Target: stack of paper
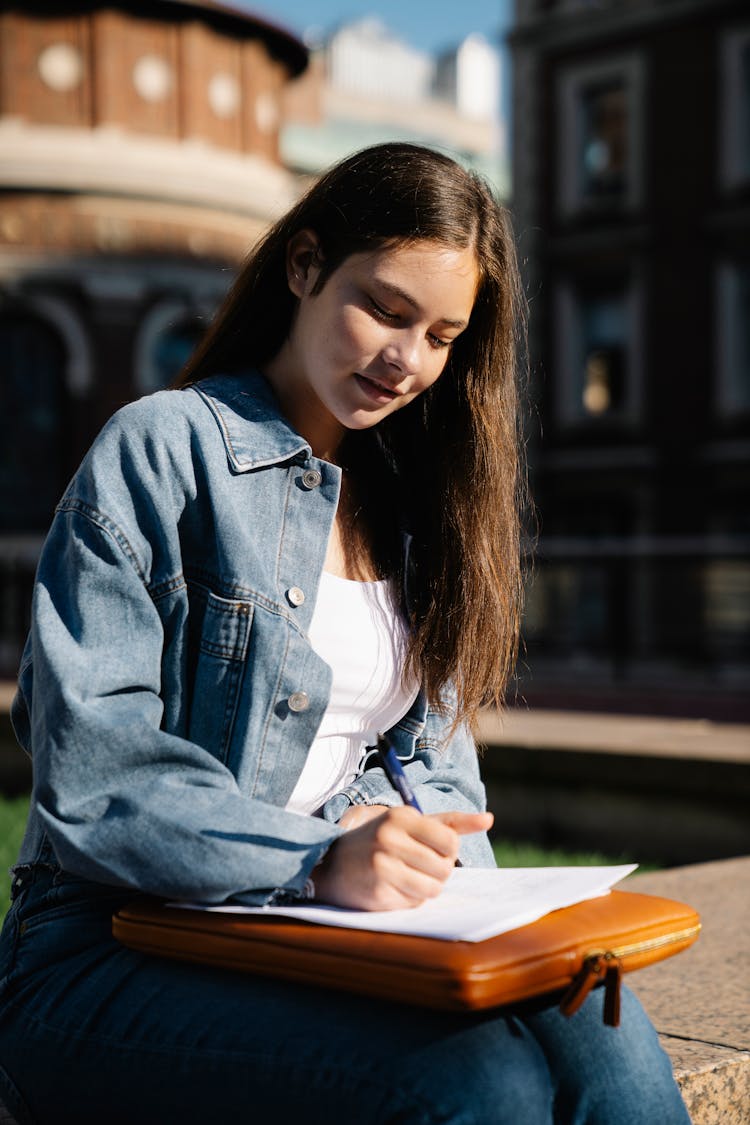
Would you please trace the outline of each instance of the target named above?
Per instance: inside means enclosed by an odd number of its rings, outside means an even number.
[[[533,922],[554,910],[607,894],[613,885],[635,870],[636,864],[602,867],[505,868],[501,869],[458,868],[450,875],[440,896],[412,909],[388,911],[360,911],[310,904],[292,906],[250,907],[231,905],[204,907],[189,903],[170,904],[185,907],[237,914],[284,915],[314,923],[370,930],[476,942]]]

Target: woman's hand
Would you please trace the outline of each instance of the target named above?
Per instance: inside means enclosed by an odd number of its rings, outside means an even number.
[[[362,815],[350,828],[345,816],[341,822],[348,830],[336,840],[312,874],[318,899],[334,905],[365,910],[387,910],[413,907],[438,894],[455,865],[461,835],[488,830],[494,821],[491,813],[451,812],[423,815],[407,805]]]
[[[362,804],[352,806],[339,820],[339,826],[343,828],[347,831],[361,826],[369,820],[379,817],[388,810],[390,806],[380,805],[367,805]]]

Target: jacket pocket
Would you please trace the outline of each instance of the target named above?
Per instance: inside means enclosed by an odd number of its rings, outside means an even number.
[[[195,592],[191,607],[191,663],[194,668],[188,737],[223,762],[227,761],[234,726],[243,674],[248,651],[253,614],[253,603],[223,599],[208,591]]]

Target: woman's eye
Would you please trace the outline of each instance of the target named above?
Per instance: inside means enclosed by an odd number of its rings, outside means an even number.
[[[370,313],[378,320],[388,323],[393,323],[398,322],[401,318],[400,314],[391,311],[385,308],[381,305],[372,297],[368,297],[368,301],[370,308]],[[440,350],[449,348],[453,341],[444,339],[432,333],[428,333],[427,338],[431,347],[436,350]]]
[[[374,299],[370,297],[369,300],[371,312],[378,319],[384,321],[391,322],[398,319],[398,314],[393,313],[379,305]]]
[[[445,340],[432,334],[428,334],[428,338],[432,347],[436,349],[442,349],[450,347],[453,341],[451,340]]]

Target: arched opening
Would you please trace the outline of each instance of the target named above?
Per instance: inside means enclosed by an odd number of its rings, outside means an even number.
[[[16,674],[28,626],[32,587],[40,546],[65,482],[67,468],[65,442],[69,424],[69,397],[66,378],[68,362],[67,350],[58,332],[29,309],[8,308],[0,312],[0,545],[0,676],[9,677]]]
[[[136,383],[140,393],[150,393],[170,386],[205,332],[214,308],[197,307],[180,301],[165,301],[153,307],[144,319],[140,327],[136,348]]]
[[[22,311],[0,313],[0,354],[2,358],[2,375],[0,379],[0,533],[38,531],[46,529],[64,484],[65,460],[65,438],[69,399],[66,383],[67,355],[65,346],[57,331],[35,314]]]

